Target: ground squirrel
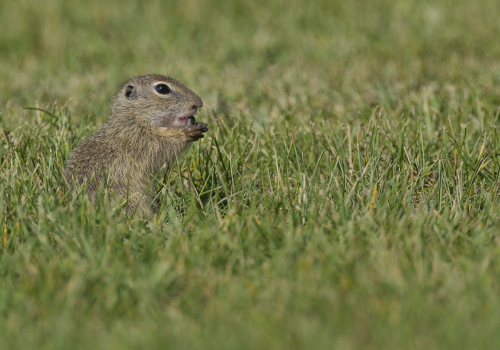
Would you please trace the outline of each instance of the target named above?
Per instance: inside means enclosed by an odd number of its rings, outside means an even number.
[[[111,196],[118,200],[128,199],[127,211],[130,215],[136,210],[144,214],[149,212],[150,205],[154,197],[153,184],[153,177],[165,163],[170,164],[185,150],[189,147],[190,143],[204,137],[203,133],[208,130],[208,124],[197,122],[192,115],[203,105],[201,98],[184,85],[174,79],[159,75],[148,75],[133,78],[124,84],[115,97],[110,118],[100,131],[84,140],[72,151],[65,170],[65,177],[68,184],[72,189],[73,195],[77,193],[81,185],[86,185],[86,191],[91,200],[95,200],[96,194],[99,187],[108,189]]]

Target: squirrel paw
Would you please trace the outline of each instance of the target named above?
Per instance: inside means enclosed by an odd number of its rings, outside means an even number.
[[[187,126],[187,127],[183,129],[184,133],[186,137],[186,142],[191,142],[196,141],[204,137],[203,133],[204,133],[209,130],[208,129],[208,124],[200,122],[199,122],[195,125]]]

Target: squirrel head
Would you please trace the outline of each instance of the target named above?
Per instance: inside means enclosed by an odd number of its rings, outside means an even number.
[[[112,109],[110,120],[124,122],[128,123],[136,121],[148,124],[154,127],[179,128],[185,128],[188,124],[188,118],[194,115],[198,108],[202,107],[203,103],[200,97],[180,82],[174,79],[160,75],[146,75],[132,78],[124,84],[115,97]]]

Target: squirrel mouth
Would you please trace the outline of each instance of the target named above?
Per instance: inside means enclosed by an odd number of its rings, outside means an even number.
[[[190,125],[196,125],[196,120],[194,116],[189,116],[187,119],[187,123],[188,127]]]
[[[178,114],[174,120],[174,125],[177,127],[183,128],[187,126],[197,125],[196,124],[196,120],[194,116],[197,110],[195,109],[194,109],[187,112],[180,114]]]

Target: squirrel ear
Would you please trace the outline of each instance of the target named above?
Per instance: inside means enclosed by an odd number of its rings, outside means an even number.
[[[134,86],[132,85],[127,85],[125,88],[124,94],[127,99],[133,99],[137,96],[137,92]]]

